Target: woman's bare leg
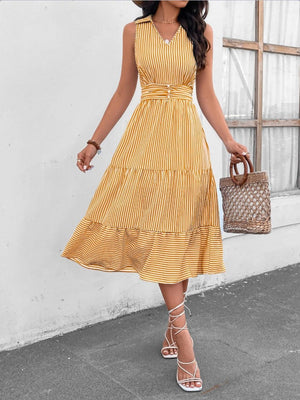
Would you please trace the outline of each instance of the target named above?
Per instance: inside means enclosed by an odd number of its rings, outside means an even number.
[[[186,292],[188,287],[188,279],[187,279],[183,281],[182,282],[183,288],[183,292]]]
[[[166,332],[166,336],[170,344],[172,342],[171,331],[170,323]],[[164,349],[163,352],[165,355],[172,354],[177,354],[177,353],[176,349],[169,348],[171,349]],[[183,290],[183,294],[187,291],[188,283],[188,279],[185,280],[181,282],[182,284]],[[169,346],[165,338],[162,346],[164,347]]]
[[[183,296],[184,291],[183,286],[183,282],[186,282],[187,280],[179,283],[179,287],[178,300],[177,304],[178,304],[183,301],[182,299],[184,295]],[[170,343],[172,342],[171,331],[171,325],[169,322],[168,328],[166,332],[166,336]],[[172,354],[177,354],[177,350],[175,349],[169,348],[171,349],[164,349],[163,352],[165,355]],[[168,344],[165,338],[162,346],[164,347],[168,345]],[[162,292],[163,298],[164,296],[161,286],[163,284],[159,284],[160,288]],[[171,309],[174,307],[171,307],[167,309]],[[174,340],[174,333],[173,335],[172,334]],[[166,301],[164,297],[165,303]]]
[[[184,299],[184,288],[183,281],[175,284],[163,284],[159,283],[160,288],[168,310],[170,310],[182,303]],[[178,357],[179,361],[186,362],[191,362],[194,358],[194,354],[192,342],[189,330],[185,329],[173,336],[176,341],[176,345],[178,346]],[[185,314],[183,314],[175,320],[173,322],[174,327],[179,328],[183,327],[186,321]],[[179,380],[192,377],[186,373],[179,368],[178,369],[178,376]],[[178,315],[184,311],[184,304],[172,312],[172,315]],[[201,383],[197,382],[186,383],[187,387],[201,386]],[[193,373],[195,366],[194,364],[190,364],[185,366],[187,370]],[[197,372],[196,377],[200,377],[200,372],[198,368]]]

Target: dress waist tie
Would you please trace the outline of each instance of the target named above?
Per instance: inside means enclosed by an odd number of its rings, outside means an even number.
[[[142,85],[141,90],[141,100],[152,99],[163,99],[167,100],[174,99],[181,99],[188,100],[192,101],[192,97],[193,87],[191,86],[180,84],[158,83],[151,83]]]

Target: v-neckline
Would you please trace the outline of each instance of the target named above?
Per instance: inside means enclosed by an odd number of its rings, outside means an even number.
[[[151,23],[154,28],[154,29],[159,37],[163,42],[164,44],[168,46],[173,42],[175,38],[178,34],[181,29],[181,23],[172,38],[167,42],[165,41],[169,39],[164,39],[159,32],[155,25],[153,19],[152,21],[152,16],[150,13],[150,19]]]

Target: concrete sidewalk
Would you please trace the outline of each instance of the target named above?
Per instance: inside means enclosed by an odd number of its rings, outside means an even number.
[[[180,399],[247,400],[292,400],[300,399],[300,392],[299,275],[299,265],[284,268],[249,278],[196,295],[188,297],[187,304],[192,309],[192,317],[187,316],[188,324],[195,343],[195,350],[203,381],[203,390],[199,393],[185,393],[175,383],[176,359],[164,360],[160,355],[160,349],[167,322],[166,307],[162,307],[139,312],[110,321],[101,323],[60,336],[10,351],[0,353],[0,400],[89,400]]]

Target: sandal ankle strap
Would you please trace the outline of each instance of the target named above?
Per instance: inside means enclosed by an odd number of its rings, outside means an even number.
[[[189,307],[185,304],[184,303],[184,307],[187,309],[188,309],[190,317],[192,316],[192,313]]]
[[[172,324],[172,329],[176,330],[178,330],[174,332],[174,335],[176,335],[182,331],[185,330],[189,329],[187,327],[187,323],[186,321],[183,327],[177,327]]]
[[[184,300],[179,304],[175,307],[168,311],[169,315],[170,314],[178,308],[183,305],[184,307],[184,308],[188,309],[190,317],[191,315],[192,317],[192,314],[190,308],[185,304],[186,300],[186,293],[188,292],[184,292]]]
[[[175,335],[176,335],[182,331],[182,330],[187,329],[187,323],[186,321],[183,327],[178,327],[174,326],[174,322],[180,317],[185,314],[185,310],[183,308],[183,311],[178,314],[174,315],[171,313],[180,307],[183,306],[184,308],[186,307],[189,311],[191,316],[191,312],[190,310],[185,304],[185,298],[182,302],[170,310],[168,311],[169,315],[169,318],[171,326],[172,329],[176,330]],[[184,293],[186,293],[185,291]]]
[[[170,310],[168,311],[169,315],[174,311],[183,305],[184,307],[184,301],[182,301],[182,302]]]
[[[192,315],[192,313],[189,307],[185,304],[184,305],[184,306],[189,312],[190,318]],[[187,291],[186,291],[182,294],[184,294],[184,303],[186,302],[186,299],[187,295],[186,297]]]
[[[183,311],[176,315],[171,314],[171,311],[169,315],[170,319],[171,327],[173,331],[174,329],[174,335],[176,335],[182,331],[182,330],[187,329],[187,322],[185,322],[184,326],[180,327],[175,326],[174,323],[178,318],[185,314],[185,310],[183,310]],[[179,308],[177,307],[184,305],[183,302],[178,306],[174,308]],[[170,310],[173,311],[174,309]],[[172,316],[172,320],[171,318]]]

